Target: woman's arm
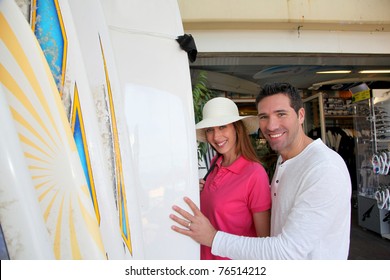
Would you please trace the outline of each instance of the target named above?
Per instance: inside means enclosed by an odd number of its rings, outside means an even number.
[[[268,210],[266,211],[258,212],[253,214],[253,219],[256,231],[258,237],[265,237],[270,236],[270,210]]]

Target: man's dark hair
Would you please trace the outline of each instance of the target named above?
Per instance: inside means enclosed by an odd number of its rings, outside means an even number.
[[[256,107],[257,107],[259,103],[263,98],[277,94],[283,94],[290,98],[290,106],[294,109],[296,113],[303,107],[303,103],[300,95],[297,89],[290,84],[288,83],[268,83],[270,84],[265,84],[261,89],[257,97],[256,98]]]

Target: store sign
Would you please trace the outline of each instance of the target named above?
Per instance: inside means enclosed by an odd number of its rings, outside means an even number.
[[[364,100],[370,99],[371,96],[370,91],[370,90],[366,90],[364,91],[358,92],[352,95],[352,103],[354,103]]]
[[[352,103],[354,103],[369,99],[371,98],[371,91],[368,86],[364,83],[360,85],[349,89],[352,94]]]

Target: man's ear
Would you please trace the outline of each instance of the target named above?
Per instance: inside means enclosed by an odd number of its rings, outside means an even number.
[[[305,116],[305,112],[304,108],[300,108],[298,112],[298,115],[299,123],[302,124],[304,123]]]

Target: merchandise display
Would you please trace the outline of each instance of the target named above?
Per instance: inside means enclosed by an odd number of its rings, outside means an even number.
[[[390,90],[378,89],[376,90],[370,90],[370,98],[356,102],[355,106],[356,110],[355,124],[355,128],[359,133],[355,139],[356,145],[357,162],[358,202],[358,222],[360,226],[378,233],[385,238],[390,238],[390,178],[389,174],[390,168],[390,154],[389,150],[390,140]]]
[[[390,238],[390,114],[390,91],[386,89],[376,89],[370,90],[364,83],[355,88],[351,88],[349,96],[344,92],[319,92],[304,99],[306,115],[304,124],[306,133],[314,139],[321,138],[331,148],[340,154],[347,164],[351,178],[353,195],[353,207],[358,208],[358,225],[377,233],[386,238]]]
[[[344,92],[331,91],[333,92],[322,92],[322,91],[303,99],[306,114],[305,115],[305,122],[304,124],[307,135],[314,139],[321,138],[326,145],[337,152],[344,160],[348,168],[351,178],[353,189],[355,192],[357,186],[356,177],[356,172],[355,137],[358,135],[353,126],[355,113],[353,105],[351,102],[351,93],[347,94]]]

